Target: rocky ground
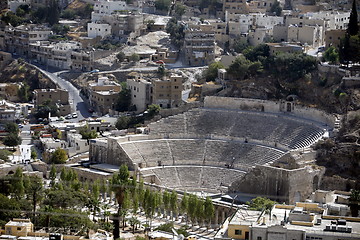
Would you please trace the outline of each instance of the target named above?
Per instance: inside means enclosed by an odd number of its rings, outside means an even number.
[[[56,88],[56,85],[40,72],[36,69],[32,67],[19,59],[12,62],[0,72],[0,78],[2,83],[13,82],[11,83],[21,82],[25,82],[29,85],[31,90],[42,88],[46,89],[51,88]]]

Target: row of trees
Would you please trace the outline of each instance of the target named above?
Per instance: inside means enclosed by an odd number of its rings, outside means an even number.
[[[178,195],[175,191],[169,192],[164,190],[163,192],[150,190],[150,188],[144,188],[143,182],[137,183],[136,177],[130,178],[129,172],[127,166],[123,165],[119,168],[119,173],[113,175],[111,182],[112,189],[117,200],[118,206],[117,218],[113,219],[114,225],[114,237],[119,238],[119,224],[121,220],[124,222],[125,217],[129,209],[132,209],[132,213],[135,214],[140,207],[144,211],[151,227],[151,222],[156,212],[157,213],[161,213],[175,217],[180,213],[185,214],[191,219],[192,223],[207,220],[209,223],[214,214],[214,207],[210,198],[203,200],[194,195],[190,195],[184,194],[181,200],[179,199]]]
[[[41,177],[24,175],[20,168],[16,169],[15,173],[0,180],[0,209],[6,209],[10,211],[0,211],[1,226],[12,218],[19,217],[27,217],[32,219],[36,227],[57,228],[64,233],[74,230],[86,233],[88,229],[94,229],[98,227],[108,230],[114,229],[114,237],[119,237],[120,221],[124,227],[127,220],[134,230],[139,223],[135,216],[139,209],[145,212],[150,225],[152,220],[156,213],[176,217],[180,213],[185,214],[192,223],[205,222],[209,223],[215,211],[210,198],[203,199],[193,195],[184,194],[181,200],[175,191],[170,192],[153,190],[144,186],[143,181],[138,182],[136,177],[131,177],[127,167],[123,164],[118,171],[109,181],[97,180],[90,184],[79,180],[75,170],[62,168],[59,173],[53,165],[49,174],[49,183],[45,186]],[[113,215],[113,227],[109,224],[108,220],[111,215],[108,204],[101,204],[100,198],[112,197],[114,193],[118,206],[117,214]],[[103,218],[96,224],[89,219],[89,212],[93,216],[97,215],[102,208]],[[125,217],[131,212],[132,216],[129,220]]]
[[[261,44],[255,47],[248,47],[242,51],[242,55],[238,56],[231,65],[227,69],[228,73],[234,78],[238,80],[243,80],[252,77],[254,77],[264,72],[272,74],[277,77],[281,77],[290,82],[295,81],[316,68],[317,62],[316,58],[302,53],[280,53],[274,56],[270,56],[270,49],[268,45],[264,44]],[[206,81],[212,81],[216,79],[218,69],[223,68],[221,63],[216,62],[211,64],[204,74]]]

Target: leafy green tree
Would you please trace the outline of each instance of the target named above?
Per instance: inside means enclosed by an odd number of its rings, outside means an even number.
[[[53,164],[62,164],[66,163],[66,161],[68,158],[68,156],[65,150],[60,148],[57,148],[51,155],[50,159],[50,163]]]
[[[122,116],[118,118],[115,124],[115,127],[120,130],[122,129],[126,129],[128,128],[131,121],[131,118],[128,116]]]
[[[356,0],[353,0],[352,9],[350,14],[349,25],[348,23],[347,34],[350,36],[354,36],[358,34],[359,30],[358,21],[358,17],[356,4]]]
[[[82,138],[82,139],[86,139],[89,140],[89,139],[93,139],[97,138],[98,135],[96,131],[94,130],[90,130],[88,126],[85,126],[81,128],[79,132],[81,134]]]
[[[281,16],[282,11],[282,7],[280,6],[280,2],[277,0],[275,0],[270,9],[271,14],[272,13],[275,13],[276,16]]]
[[[187,193],[185,191],[181,200],[180,207],[182,214],[184,215],[186,214],[188,210],[189,198]],[[186,215],[186,224],[188,220],[187,216]]]
[[[184,15],[186,11],[186,9],[185,5],[184,5],[180,3],[176,3],[175,6],[175,13],[179,18],[183,17],[181,16]]]
[[[0,209],[5,209],[8,211],[0,211],[0,226],[4,227],[6,223],[14,218],[17,218],[21,216],[20,213],[21,213],[20,206],[17,200],[12,198],[13,199],[10,199],[4,195],[2,194],[0,194]]]
[[[215,81],[215,80],[217,77],[218,73],[218,69],[222,69],[225,67],[219,62],[214,62],[209,65],[209,67],[204,72],[205,79],[207,82],[211,81]]]
[[[125,52],[119,52],[116,56],[119,62],[123,62],[124,61],[126,57],[124,53]]]
[[[41,23],[45,22],[45,21],[47,17],[47,7],[41,6],[36,9],[36,10],[31,12],[31,17],[32,21],[37,23]]]
[[[163,203],[162,201],[164,209],[166,213],[166,215],[168,215],[167,212],[170,208],[170,193],[167,190],[163,191],[162,197]]]
[[[155,3],[155,8],[160,11],[168,11],[170,8],[171,4],[171,0],[156,0]]]
[[[134,53],[135,54],[132,54],[129,58],[130,61],[135,62],[139,61],[140,60],[140,56],[138,54]]]
[[[182,24],[178,24],[178,19],[177,21],[176,17],[174,17],[170,19],[166,26],[166,32],[170,34],[171,43],[176,47],[179,48],[183,45],[184,38],[185,36],[184,29],[184,25]]]
[[[253,199],[252,198],[251,202],[247,202],[251,210],[255,210],[260,211],[265,210],[270,216],[270,220],[271,218],[271,211],[273,207],[276,203],[276,202],[264,197],[257,197]]]
[[[131,90],[126,87],[122,87],[122,89],[119,94],[119,97],[116,104],[116,110],[120,112],[129,111],[129,109],[131,105]]]
[[[61,13],[61,17],[67,19],[71,19],[71,20],[75,19],[76,12],[72,9],[66,9]]]
[[[29,186],[26,187],[25,191],[28,198],[32,203],[33,217],[34,221],[36,219],[35,216],[36,208],[38,204],[43,198],[44,194],[43,189],[43,183],[41,178],[37,176],[30,176],[29,179]]]
[[[159,113],[161,109],[162,108],[158,105],[156,104],[152,104],[150,105],[149,105],[147,110],[148,114],[148,118],[151,118],[158,114],[159,114]]]
[[[239,55],[229,67],[228,69],[228,73],[233,76],[237,79],[242,80],[247,77],[247,75],[249,68],[252,63],[251,61],[247,59],[242,55]]]
[[[339,53],[335,47],[332,46],[330,47],[325,51],[324,56],[325,61],[327,61],[331,63],[331,64],[335,64],[339,62]]]
[[[5,149],[0,149],[0,159],[6,161],[10,160],[9,159],[9,156],[13,154],[9,151]]]
[[[360,205],[360,190],[351,189],[351,194],[349,200],[349,205],[352,218],[353,217],[358,217],[359,213]]]
[[[56,169],[54,165],[52,165],[50,170],[49,177],[51,181],[50,185],[53,186],[54,186],[57,174],[57,173]],[[65,169],[64,167],[63,169]]]
[[[199,224],[200,223],[205,219],[205,208],[204,210],[205,204],[204,206],[205,201],[201,198],[197,198],[197,203],[195,211],[195,217]]]
[[[132,232],[133,234],[135,233],[135,229],[137,225],[139,225],[141,223],[136,217],[132,216],[129,220],[129,223],[132,228]]]
[[[50,0],[49,5],[47,9],[47,22],[52,26],[58,23],[60,14],[58,1],[56,0]]]
[[[192,224],[194,224],[196,220],[196,210],[198,206],[198,197],[196,195],[192,194],[189,195],[188,206],[188,215],[191,219]]]
[[[31,149],[31,159],[36,160],[38,156],[36,151],[33,146]]]
[[[233,44],[232,47],[233,48],[235,52],[240,53],[244,50],[249,47],[249,44],[247,40],[242,38],[238,39],[236,39]]]
[[[8,12],[3,15],[2,14],[1,20],[7,24],[11,24],[14,27],[16,27],[24,23],[25,22],[25,18],[20,17],[13,13],[14,12],[9,11]]]
[[[177,194],[174,189],[170,194],[169,199],[169,205],[172,212],[172,217],[177,214],[178,210],[178,199]]]
[[[112,189],[115,194],[116,199],[118,204],[118,211],[117,215],[120,216],[124,204],[126,192],[128,191],[129,179],[129,174],[128,167],[125,165],[121,165],[119,171],[119,173],[114,174],[111,181],[112,185]],[[114,222],[114,238],[116,239],[120,237],[119,226],[119,220],[115,219],[114,218],[113,224]]]
[[[42,105],[38,106],[38,108],[34,114],[36,118],[46,118],[49,116],[49,112],[51,116],[59,116],[59,113],[58,108],[54,103],[49,100],[45,101],[44,102]]]
[[[19,128],[17,124],[12,122],[9,122],[5,124],[5,131],[9,133],[16,134],[20,133],[19,132]]]
[[[18,96],[19,96],[21,102],[29,102],[30,98],[31,98],[30,95],[30,87],[27,83],[23,83],[23,85],[19,88],[18,92]]]
[[[22,141],[21,137],[16,134],[12,133],[11,133],[3,139],[3,144],[6,146],[15,148],[13,147],[20,145]]]
[[[283,78],[287,79],[288,82],[291,82],[303,77],[308,73],[316,68],[317,64],[317,59],[309,55],[302,53],[280,53],[275,56],[274,63],[274,71],[277,75],[281,73]]]
[[[254,62],[256,61],[260,61],[261,63],[265,65],[266,62],[270,56],[270,49],[268,45],[266,44],[260,44],[254,47],[250,47],[246,48],[243,52],[244,56],[249,60]]]
[[[14,174],[11,179],[11,192],[14,198],[18,200],[22,199],[25,193],[24,179],[23,172],[21,168],[17,168]]]
[[[211,220],[213,217],[215,213],[215,209],[212,201],[210,197],[206,197],[204,204],[204,212],[205,220],[207,220],[209,224],[211,224]]]

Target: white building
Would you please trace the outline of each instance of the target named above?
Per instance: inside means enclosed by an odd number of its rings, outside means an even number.
[[[71,56],[71,52],[76,49],[81,49],[81,43],[73,41],[55,43],[51,43],[47,41],[37,41],[37,42],[29,44],[31,55],[32,58],[38,61],[43,64],[61,69],[70,69],[72,62]]]
[[[152,86],[151,82],[147,81],[143,79],[142,80],[140,76],[138,77],[133,78],[135,79],[127,79],[127,85],[128,87],[131,91],[131,100],[132,104],[136,106],[137,112],[142,112],[146,110],[149,104],[151,104],[151,86]]]
[[[346,29],[349,22],[350,14],[350,12],[335,12],[326,11],[322,12],[311,12],[304,14],[304,17],[307,17],[315,19],[322,19],[327,21],[326,27],[326,31],[327,30]]]
[[[73,156],[80,153],[88,152],[89,150],[89,144],[88,140],[82,138],[81,134],[73,133],[72,134],[71,132],[67,134],[67,145],[66,149],[68,153],[69,157]],[[76,132],[76,130],[72,130],[75,132]]]
[[[94,9],[91,16],[91,19],[93,22],[101,20],[105,16],[113,14],[115,12],[124,12],[128,11],[135,10],[139,12],[141,8],[133,7],[126,4],[126,1],[115,1],[104,0],[100,1],[96,1],[94,4]]]
[[[93,38],[99,36],[102,38],[111,34],[111,27],[109,24],[105,23],[101,23],[91,22],[92,23],[88,23],[87,29],[88,35],[88,37]]]

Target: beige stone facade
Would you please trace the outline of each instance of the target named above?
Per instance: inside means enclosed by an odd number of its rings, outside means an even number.
[[[121,90],[121,86],[117,83],[113,81],[108,81],[110,80],[106,77],[99,77],[97,82],[95,83],[89,84],[89,98],[91,107],[98,112],[104,115],[105,114],[109,113],[109,109],[110,109],[114,110],[116,105],[117,100],[119,97],[119,93]]]
[[[58,106],[59,110],[59,114],[63,116],[71,113],[71,107],[69,103],[69,95],[68,91],[61,89],[37,89],[33,92],[35,92],[35,106],[37,107],[43,104],[48,100],[52,103],[56,104]]]
[[[34,24],[28,25],[23,25],[16,27],[7,27],[5,30],[5,43],[6,51],[17,54],[27,56],[30,54],[29,48],[29,44],[37,41],[41,41],[48,40],[48,38],[51,33],[51,29],[47,27],[43,26],[39,26]]]
[[[153,99],[152,103],[157,104],[161,107],[164,108],[170,108],[177,107],[181,104],[182,100],[182,83],[183,79],[181,76],[177,75],[172,75],[169,79],[163,80],[154,80],[152,81],[153,89]]]
[[[209,24],[191,24],[185,31],[184,49],[185,51],[185,64],[192,66],[201,66],[208,65],[214,61],[215,57],[215,34],[214,27]]]
[[[19,237],[24,237],[28,236],[28,233],[33,232],[34,228],[34,226],[30,221],[30,219],[13,219],[13,220],[8,222],[5,226],[5,234],[7,235],[11,235]]]
[[[345,37],[346,30],[340,29],[336,30],[330,30],[325,32],[325,47],[327,48],[333,46],[337,48],[341,47],[340,46],[341,40],[344,36]]]

